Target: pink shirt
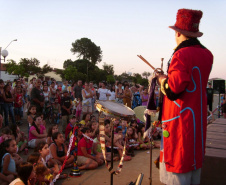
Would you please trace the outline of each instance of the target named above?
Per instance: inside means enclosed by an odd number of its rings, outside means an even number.
[[[31,126],[29,132],[29,141],[33,139],[37,139],[39,137],[34,136],[31,132],[32,130],[36,130],[37,129],[33,126]],[[46,130],[45,126],[41,125],[40,126],[40,134],[43,134],[44,132],[44,130]]]

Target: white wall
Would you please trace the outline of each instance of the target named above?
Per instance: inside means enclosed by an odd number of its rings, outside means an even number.
[[[5,71],[1,71],[1,78],[0,79],[2,79],[5,83],[8,79],[9,80],[12,82],[13,80],[18,78],[18,75],[11,75],[9,74]]]

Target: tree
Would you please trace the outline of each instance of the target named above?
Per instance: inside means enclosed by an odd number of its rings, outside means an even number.
[[[10,60],[6,65],[6,69],[7,73],[12,74],[14,74],[23,77],[28,77],[32,74],[36,74],[39,78],[39,76],[44,76],[44,74],[52,70],[52,68],[47,64],[46,64],[41,68],[39,65],[40,63],[38,59],[34,58],[29,59],[25,58],[21,58],[19,63],[17,64],[14,60]]]
[[[114,84],[115,82],[114,76],[112,75],[107,75],[107,82],[111,84]]]
[[[68,66],[72,65],[73,67],[74,63],[71,59],[67,59],[69,60],[64,61],[63,67],[65,70]]]
[[[85,81],[86,79],[86,75],[80,72],[77,71],[79,70],[75,69],[77,68],[73,66],[69,66],[63,71],[64,75],[64,78],[67,80],[76,81],[80,80]]]
[[[55,70],[56,74],[59,74],[63,80],[64,78],[65,80],[64,70],[62,69],[57,69]]]
[[[82,38],[77,40],[72,44],[71,52],[74,54],[76,54],[77,53],[79,58],[85,59],[91,61],[94,65],[102,60],[102,52],[100,47],[98,46],[93,42],[90,39],[86,38]]]
[[[41,69],[41,74],[45,74],[53,70],[48,64],[45,64]]]
[[[74,80],[77,81],[74,79],[77,79],[77,71],[76,67],[70,66],[69,66],[63,71],[65,79],[68,80]]]
[[[147,80],[148,78],[151,74],[152,73],[144,71],[142,74],[142,76],[144,76]]]
[[[109,65],[105,63],[104,62],[103,69],[110,75],[114,75],[114,66],[113,65]]]
[[[27,58],[21,58],[19,64],[19,66],[23,67],[25,69],[26,73],[30,74],[29,75],[33,74],[37,74],[41,73],[41,68],[39,66],[40,63],[38,59],[34,58],[29,59]],[[21,76],[23,76],[22,74]]]

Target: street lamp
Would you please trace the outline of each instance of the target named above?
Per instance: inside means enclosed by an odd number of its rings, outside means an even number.
[[[6,49],[13,41],[17,41],[17,39],[15,39],[11,41],[4,50],[1,50],[3,48],[0,47],[0,80],[1,78],[1,59],[2,61],[1,56],[3,56],[4,60],[5,63],[5,59],[8,55],[8,51]]]
[[[132,74],[130,71],[135,68],[132,68],[128,70],[127,74],[131,76]]]

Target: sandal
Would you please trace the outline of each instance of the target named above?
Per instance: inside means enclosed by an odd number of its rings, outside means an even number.
[[[125,156],[124,159],[124,161],[130,161],[132,158],[129,156]]]
[[[68,175],[67,173],[61,173],[61,176],[60,174],[59,179],[65,179],[69,176]]]

